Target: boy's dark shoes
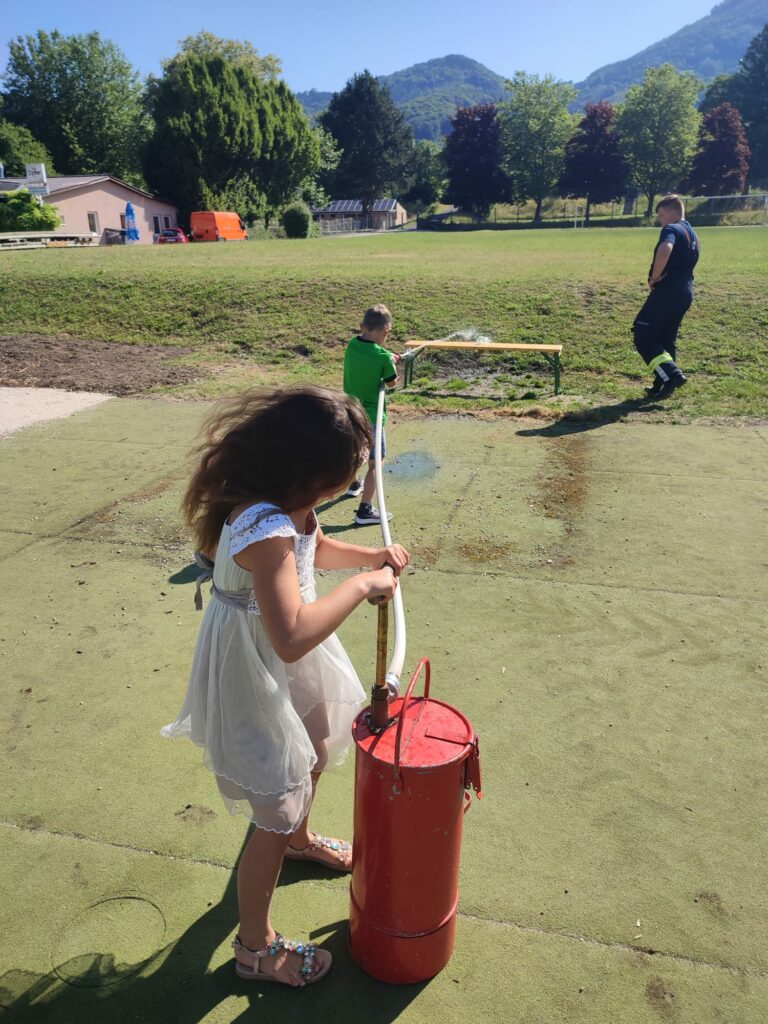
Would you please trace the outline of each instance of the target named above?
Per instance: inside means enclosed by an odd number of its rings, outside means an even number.
[[[362,492],[363,488],[363,482],[359,480],[354,480],[351,484],[346,492],[345,496],[350,497],[355,497],[359,496]]]
[[[381,521],[381,517],[378,510],[369,504],[361,503],[356,513],[354,522],[358,525],[380,525]],[[387,521],[392,520],[392,513],[387,512]]]

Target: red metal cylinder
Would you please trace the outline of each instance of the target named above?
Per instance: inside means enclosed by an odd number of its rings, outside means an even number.
[[[430,670],[428,659],[422,659],[403,697],[392,703],[390,713],[398,722],[377,735],[371,731],[368,710],[359,713],[352,730],[356,749],[354,843],[349,940],[352,956],[361,967],[379,980],[399,984],[415,983],[433,977],[449,962],[454,947],[463,815],[471,804],[470,785],[480,794],[480,770],[478,741],[471,723],[460,711],[429,696]],[[423,668],[426,672],[424,697],[413,698],[411,692]]]

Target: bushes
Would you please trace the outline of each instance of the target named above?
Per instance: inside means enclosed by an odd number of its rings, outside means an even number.
[[[47,204],[41,204],[37,197],[25,190],[19,190],[9,194],[6,199],[0,200],[0,231],[7,232],[26,230],[38,230],[42,231],[56,228],[62,222],[56,208]]]
[[[309,208],[302,202],[295,202],[284,208],[281,215],[281,220],[287,238],[306,238],[310,235],[311,215]]]

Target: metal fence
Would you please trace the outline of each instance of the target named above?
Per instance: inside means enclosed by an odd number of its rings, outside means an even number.
[[[572,200],[553,197],[543,202],[540,221],[534,221],[535,207],[533,203],[514,205],[496,205],[487,219],[477,219],[469,212],[455,209],[417,219],[417,228],[424,230],[474,230],[585,227],[585,200]],[[686,204],[686,217],[693,225],[715,225],[768,226],[768,193],[754,193],[745,195],[681,197]],[[645,214],[647,199],[638,195],[627,200],[591,205],[589,227],[624,227],[647,226],[649,221]]]

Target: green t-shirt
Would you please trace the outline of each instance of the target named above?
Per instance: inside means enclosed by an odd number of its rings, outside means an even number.
[[[390,382],[396,378],[397,372],[393,353],[375,343],[355,336],[348,343],[345,354],[343,386],[346,393],[358,398],[363,405],[371,420],[375,422],[378,403],[379,388],[381,381]],[[383,421],[386,422],[386,401],[385,399]]]

